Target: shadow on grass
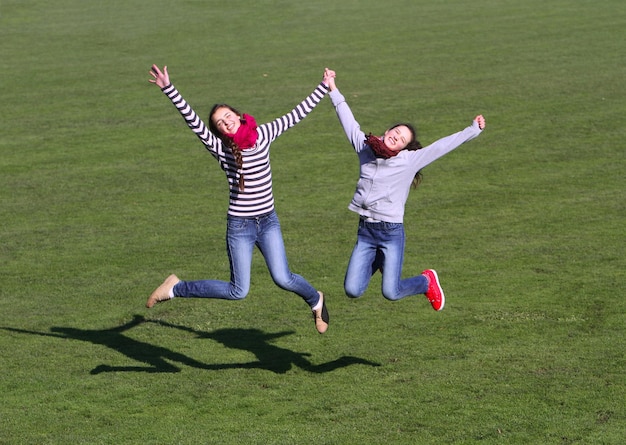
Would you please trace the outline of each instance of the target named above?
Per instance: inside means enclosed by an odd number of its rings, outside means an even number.
[[[171,373],[180,372],[180,368],[169,362],[175,362],[188,366],[206,370],[247,369],[262,369],[282,374],[288,372],[294,365],[311,373],[323,373],[351,365],[358,364],[373,366],[380,366],[380,364],[352,356],[344,356],[326,363],[314,365],[306,357],[311,354],[296,352],[268,343],[273,339],[294,333],[290,331],[271,334],[267,334],[257,329],[222,329],[211,332],[200,331],[184,326],[176,325],[161,321],[147,320],[142,316],[136,315],[130,322],[114,328],[98,330],[90,330],[67,327],[51,327],[49,333],[5,327],[0,328],[6,331],[65,339],[84,341],[108,347],[134,360],[147,364],[149,366],[120,366],[100,365],[89,372],[94,375],[104,372],[130,372]],[[131,338],[125,335],[124,332],[143,323],[151,323],[170,328],[174,328],[195,334],[198,338],[214,340],[229,348],[249,351],[257,357],[256,361],[240,363],[207,364],[175,351]]]

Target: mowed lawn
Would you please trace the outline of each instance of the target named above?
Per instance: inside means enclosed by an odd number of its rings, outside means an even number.
[[[3,0],[0,6],[0,394],[0,444],[621,444],[626,436],[625,287],[625,95],[623,49],[626,7],[622,1],[424,1],[153,1]],[[260,253],[254,253],[251,294],[241,302],[177,299],[146,310],[145,300],[170,272],[189,280],[230,278],[224,235],[228,192],[224,175],[163,94],[147,81],[150,64],[167,65],[173,82],[204,120],[214,102],[226,102],[264,122],[288,112],[315,88],[326,66],[337,71],[337,83],[365,132],[379,134],[396,121],[414,122],[423,145],[465,128],[476,114],[484,114],[488,125],[482,135],[424,169],[424,181],[407,201],[405,277],[435,267],[447,295],[446,309],[436,314],[422,295],[391,303],[382,298],[378,273],[363,298],[350,301],[343,292],[343,276],[355,240],[358,217],[347,209],[358,175],[358,163],[327,98],[303,121],[272,144],[272,161],[277,212],[281,220],[290,266],[326,294],[331,318],[330,330],[319,336],[304,302],[273,284]]]

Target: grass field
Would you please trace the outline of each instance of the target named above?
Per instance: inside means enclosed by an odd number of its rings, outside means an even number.
[[[2,0],[0,7],[0,394],[0,444],[622,444],[626,435],[625,286],[625,131],[626,101],[624,50],[626,3],[616,0],[495,1],[358,0],[154,1]],[[184,279],[229,278],[224,238],[227,191],[224,175],[161,92],[147,81],[150,64],[168,65],[172,81],[203,118],[215,102],[227,102],[265,122],[290,110],[316,86],[326,65],[337,71],[337,82],[365,131],[379,133],[396,120],[415,122],[424,145],[465,127],[477,113],[485,114],[488,127],[480,137],[424,169],[424,182],[407,200],[405,275],[436,268],[447,296],[446,310],[436,314],[421,295],[393,303],[382,298],[378,274],[361,300],[349,300],[343,293],[343,275],[356,235],[357,217],[346,209],[358,174],[358,164],[327,97],[307,119],[271,145],[276,200],[291,267],[326,293],[332,322],[329,331],[320,337],[302,300],[274,286],[258,251],[253,260],[252,291],[241,303],[179,299],[146,310],[145,299],[170,272]]]

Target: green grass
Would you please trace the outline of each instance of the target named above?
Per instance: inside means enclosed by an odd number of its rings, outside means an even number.
[[[4,0],[0,5],[1,126],[0,135],[0,444],[397,444],[621,444],[626,434],[625,289],[625,95],[623,49],[626,7],[622,1],[407,1],[150,1]],[[378,274],[363,299],[350,300],[343,295],[343,276],[356,234],[356,217],[347,208],[359,169],[327,98],[308,118],[273,144],[275,192],[291,267],[327,293],[332,326],[323,337],[316,333],[304,303],[274,286],[258,252],[253,261],[252,291],[243,302],[176,300],[146,311],[145,298],[172,271],[185,279],[229,277],[224,240],[227,191],[223,174],[163,95],[147,81],[150,64],[169,65],[171,78],[202,117],[215,102],[225,101],[265,122],[289,110],[316,86],[326,65],[338,72],[337,82],[365,131],[379,132],[399,119],[416,123],[423,144],[464,128],[478,112],[488,119],[484,134],[424,170],[424,182],[407,201],[405,274],[414,274],[429,266],[438,269],[448,299],[445,311],[435,314],[422,296],[391,303],[382,298]]]

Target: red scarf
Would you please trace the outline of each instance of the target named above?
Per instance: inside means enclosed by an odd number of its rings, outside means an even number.
[[[395,151],[390,149],[386,146],[381,138],[374,136],[370,133],[366,138],[365,142],[373,151],[378,158],[388,159],[397,155],[401,151]]]
[[[255,146],[257,138],[257,125],[254,117],[244,113],[242,117],[240,126],[235,134],[227,134],[240,149],[244,150],[249,149]]]

